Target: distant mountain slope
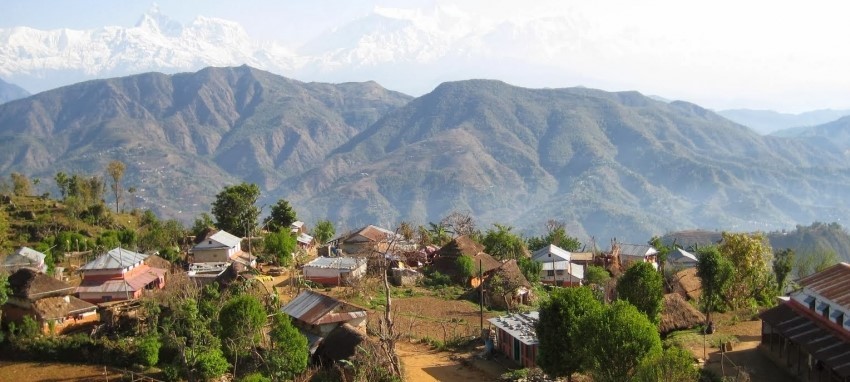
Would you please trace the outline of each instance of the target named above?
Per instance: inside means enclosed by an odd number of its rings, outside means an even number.
[[[784,129],[819,125],[836,120],[845,116],[850,115],[850,110],[831,110],[831,109],[811,111],[799,114],[794,114],[780,113],[768,110],[735,109],[731,110],[723,110],[716,112],[726,118],[735,122],[751,128],[757,132],[764,135],[774,133]]]
[[[845,156],[839,150],[820,150],[804,142],[761,136],[696,105],[678,101],[666,104],[633,92],[611,93],[589,89],[523,89],[495,81],[473,80],[441,84],[437,89],[392,112],[333,152],[323,165],[285,183],[298,205],[310,206],[310,218],[327,217],[346,223],[378,222],[383,224],[404,219],[420,222],[433,221],[455,209],[469,210],[484,223],[505,222],[527,229],[537,227],[550,218],[564,219],[574,234],[640,240],[665,230],[702,226],[747,229],[778,227],[849,212],[846,193],[839,190],[850,182]]]
[[[10,101],[27,97],[30,94],[26,90],[14,84],[9,83],[4,81],[0,78],[0,104]]]
[[[850,115],[834,121],[814,126],[792,128],[775,132],[772,135],[780,137],[799,138],[805,139],[817,144],[827,146],[833,145],[845,150],[850,150]]]
[[[0,157],[0,174],[16,171],[49,179],[58,171],[104,174],[105,163],[115,158],[128,164],[126,184],[136,186],[149,205],[172,216],[183,210],[193,215],[207,208],[207,204],[224,184],[242,180],[258,183],[265,189],[274,189],[285,177],[299,174],[321,162],[330,151],[370,125],[385,113],[408,102],[410,97],[387,90],[374,83],[321,84],[299,82],[242,65],[237,68],[211,68],[172,76],[156,73],[82,83],[45,92],[0,106],[0,148],[5,154]]]

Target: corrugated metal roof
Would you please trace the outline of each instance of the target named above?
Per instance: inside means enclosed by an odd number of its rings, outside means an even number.
[[[801,279],[799,282],[804,288],[812,291],[838,305],[839,305],[850,311],[850,264],[844,263],[839,263],[825,270]]]
[[[46,266],[44,262],[46,255],[28,247],[22,247],[14,253],[9,255],[4,259],[3,266],[9,268],[30,267],[39,271],[43,272],[46,270]]]
[[[118,292],[133,292],[142,289],[148,284],[163,276],[167,271],[157,268],[153,268],[143,265],[144,269],[137,271],[138,273],[127,279],[102,281],[98,280],[83,280],[80,286],[76,288],[76,293],[95,293]]]
[[[667,260],[668,262],[683,265],[691,265],[695,264],[699,261],[696,256],[680,248],[677,248],[668,254]]]
[[[241,238],[240,238],[225,231],[221,230],[208,238],[212,240],[222,244],[228,247],[235,247],[241,244]]]
[[[313,239],[313,237],[304,233],[300,233],[298,237],[297,236],[297,241],[308,245],[312,243]]]
[[[553,256],[557,262],[559,260],[570,261],[573,255],[570,252],[552,244],[547,246],[539,249],[532,254],[532,258],[538,262],[551,261]]]
[[[365,260],[356,258],[346,257],[319,257],[304,265],[304,267],[351,270],[355,269],[365,264]]]
[[[815,318],[804,313],[806,309],[793,300],[779,305],[760,314],[760,318],[778,332],[804,349],[817,360],[836,372],[842,377],[850,377],[850,343],[846,334],[837,332]]]
[[[539,311],[533,311],[528,313],[514,313],[503,316],[491,318],[487,320],[495,326],[503,330],[526,345],[533,345],[538,344],[538,340],[535,327],[539,319]]]
[[[643,257],[652,255],[657,254],[657,250],[653,247],[648,245],[630,244],[619,244],[619,252],[620,256]]]
[[[80,270],[94,270],[117,269],[123,269],[142,261],[149,256],[118,247],[113,249],[108,252],[101,255],[84,265]]]
[[[283,312],[297,319],[310,325],[315,325],[336,322],[343,322],[359,317],[363,317],[367,314],[364,309],[337,299],[310,290],[306,290],[300,294],[288,304],[282,308]]]

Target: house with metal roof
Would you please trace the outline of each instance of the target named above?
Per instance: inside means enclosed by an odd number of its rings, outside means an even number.
[[[390,230],[372,225],[368,225],[357,230],[341,236],[331,241],[331,245],[342,250],[345,254],[361,256],[370,254],[374,252],[384,252],[389,250],[398,251],[415,251],[418,245],[406,241],[403,236]]]
[[[528,313],[511,313],[507,315],[488,319],[488,321],[495,329],[496,333],[495,348],[499,350],[510,359],[525,368],[531,368],[536,366],[536,360],[538,353],[538,340],[535,327],[539,319],[539,312],[533,311]]]
[[[127,250],[119,247],[111,250],[97,257],[80,268],[83,280],[77,288],[76,293],[80,299],[94,303],[122,300],[130,300],[139,298],[145,290],[156,290],[164,287],[167,270],[149,266],[144,262],[148,255]]]
[[[367,316],[366,309],[311,290],[305,290],[280,310],[291,317],[295,325],[307,337],[310,353],[313,354],[319,346],[321,342],[339,327],[346,324],[351,328],[365,332]]]
[[[550,244],[532,253],[532,260],[541,263],[540,279],[542,283],[551,285],[572,286],[576,286],[580,285],[584,277],[584,266],[574,262],[572,253],[555,245]]]
[[[367,262],[365,258],[343,257],[318,257],[303,266],[303,273],[306,280],[325,285],[344,285],[354,280],[361,278],[367,271]]]
[[[8,300],[2,307],[3,316],[4,320],[20,323],[25,317],[30,317],[36,321],[43,333],[62,333],[76,326],[97,322],[96,306],[71,295],[75,288],[69,284],[29,268],[21,268],[8,277],[10,292]]]
[[[190,252],[192,255],[192,263],[228,263],[236,260],[245,255],[241,247],[241,243],[242,239],[223,230],[220,230],[209,235],[192,247]]]
[[[649,245],[637,244],[627,244],[615,243],[612,249],[612,253],[619,256],[621,266],[625,269],[629,267],[632,264],[638,262],[647,262],[652,264],[655,269],[658,269],[657,255],[658,251],[653,247]]]
[[[25,246],[20,248],[12,254],[8,255],[3,262],[3,267],[7,272],[12,273],[22,268],[27,268],[35,270],[44,274],[47,270],[47,265],[45,262],[46,255],[45,254]]]
[[[680,270],[682,269],[696,267],[698,262],[698,258],[693,254],[680,248],[676,248],[667,255],[666,263],[665,266],[672,269],[676,269]]]
[[[841,263],[799,280],[800,290],[793,292],[790,297],[775,307],[760,314],[762,321],[762,335],[760,347],[770,358],[796,376],[799,380],[816,381],[835,381],[846,382],[850,381],[850,264]]]

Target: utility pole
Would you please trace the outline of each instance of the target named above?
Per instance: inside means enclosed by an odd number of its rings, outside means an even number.
[[[482,264],[483,260],[479,259],[479,287],[480,291],[479,295],[480,318],[480,329],[483,334],[483,304],[484,294],[483,273],[483,269],[482,271],[483,266]]]

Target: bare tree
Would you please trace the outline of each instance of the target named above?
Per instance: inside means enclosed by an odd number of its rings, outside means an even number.
[[[121,189],[120,182],[123,177],[125,170],[125,165],[122,161],[114,160],[107,165],[107,171],[112,179],[112,189],[115,196],[116,209],[116,213],[120,213],[119,206],[120,201]]]
[[[471,216],[469,211],[460,212],[458,211],[453,211],[441,220],[440,224],[450,228],[451,232],[456,236],[470,235],[474,233],[476,229],[476,225],[474,220]]]

